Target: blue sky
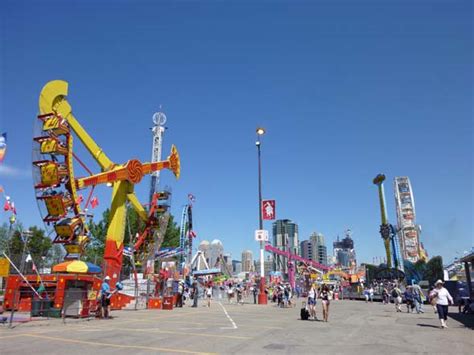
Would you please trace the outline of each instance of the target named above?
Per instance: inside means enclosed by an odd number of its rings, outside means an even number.
[[[189,192],[197,197],[194,212],[197,241],[218,238],[237,260],[244,249],[258,250],[252,236],[258,225],[255,128],[260,125],[268,129],[262,144],[263,172],[263,196],[277,200],[277,218],[290,218],[299,224],[301,240],[314,231],[322,232],[330,243],[347,228],[352,229],[359,261],[372,261],[372,257],[385,255],[378,231],[380,220],[376,188],[371,181],[381,171],[389,177],[386,189],[390,221],[396,222],[392,183],[395,176],[410,176],[414,191],[418,222],[423,228],[422,240],[430,255],[442,255],[448,260],[473,246],[473,146],[472,107],[473,64],[472,5],[470,1],[373,1],[349,2],[339,1],[289,2],[248,1],[232,2],[204,1],[4,1],[0,4],[1,33],[0,130],[9,133],[8,152],[0,173],[0,183],[16,203],[20,219],[26,224],[41,224],[32,186],[30,169],[33,125],[40,90],[47,81],[60,78],[70,82],[69,99],[77,118],[116,163],[130,158],[149,159],[151,150],[150,119],[161,103],[168,118],[164,149],[166,155],[172,143],[176,144],[182,157],[182,177],[177,183],[169,172],[162,173],[162,183],[173,187],[173,213],[178,217]],[[97,193],[101,204],[96,210],[97,217],[110,201],[110,189],[102,186]],[[143,202],[147,199],[148,179],[135,189]],[[77,143],[78,155],[90,162]],[[9,217],[1,212],[0,223]]]

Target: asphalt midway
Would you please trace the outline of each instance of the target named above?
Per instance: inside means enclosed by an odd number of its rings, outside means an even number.
[[[11,329],[6,326],[0,326],[0,351],[1,355],[14,354],[151,354],[307,354],[321,352],[336,354],[397,354],[420,353],[471,354],[474,347],[474,335],[473,330],[450,318],[448,322],[449,329],[439,329],[438,319],[431,308],[425,306],[426,314],[396,313],[393,305],[372,304],[358,301],[331,301],[329,322],[315,321],[303,321],[299,319],[301,299],[295,308],[281,309],[272,304],[262,306],[250,304],[238,305],[215,300],[209,309],[201,301],[198,308],[185,307],[171,311],[159,310],[121,311],[112,312],[115,318],[108,320],[87,320],[67,319],[65,323],[59,318],[20,324]],[[322,318],[320,302],[317,306],[318,317]]]

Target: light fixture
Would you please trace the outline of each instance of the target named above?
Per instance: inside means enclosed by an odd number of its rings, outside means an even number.
[[[259,135],[261,135],[265,134],[265,129],[261,127],[259,127],[256,129],[256,133]]]

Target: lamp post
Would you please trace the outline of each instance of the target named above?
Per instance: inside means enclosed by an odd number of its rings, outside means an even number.
[[[259,221],[259,229],[262,230],[263,229],[262,206],[262,194],[261,171],[261,136],[265,133],[265,129],[261,127],[256,129],[257,139],[256,143],[258,156],[258,199]],[[258,304],[267,304],[267,297],[265,291],[265,285],[264,262],[264,242],[262,239],[260,242],[260,291],[258,297]]]

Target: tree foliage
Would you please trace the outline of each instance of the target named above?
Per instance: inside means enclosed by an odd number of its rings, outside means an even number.
[[[96,222],[93,221],[89,222],[90,240],[86,251],[85,260],[100,265],[103,263],[103,258],[105,246],[105,242],[107,235],[107,231],[109,224],[110,210],[108,209],[104,211],[101,219]],[[134,208],[128,205],[125,224],[124,245],[127,246],[133,242],[137,233],[142,233],[145,225]],[[180,230],[175,221],[171,214],[166,231],[162,247],[179,247]],[[130,262],[128,258],[123,258],[124,268],[128,269]]]
[[[162,242],[162,247],[178,247],[180,244],[180,228],[174,220],[174,216],[170,214],[170,216],[163,243]]]
[[[430,284],[434,284],[435,281],[439,279],[443,280],[443,264],[442,257],[440,256],[436,256],[432,258],[426,264],[426,268],[424,276],[424,279],[429,281]]]

